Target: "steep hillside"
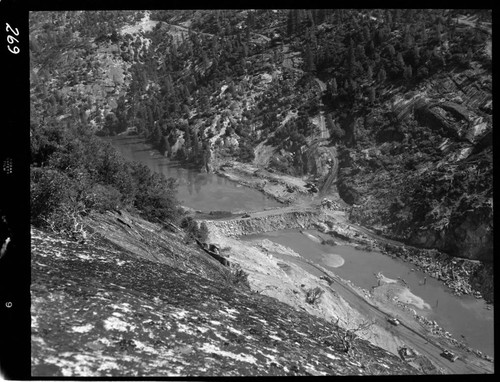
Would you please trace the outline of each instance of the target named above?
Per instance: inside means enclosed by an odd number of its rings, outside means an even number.
[[[390,114],[389,107],[393,107],[392,116],[384,117],[379,108],[359,118],[359,135],[357,148],[346,148],[341,155],[341,169],[339,179],[339,190],[343,198],[356,205],[351,214],[351,218],[365,225],[372,226],[386,234],[423,247],[434,248],[462,257],[491,261],[493,240],[492,221],[492,166],[491,115],[481,110],[476,103],[483,105],[491,101],[491,72],[481,67],[475,67],[464,72],[454,72],[444,73],[432,80],[424,82],[419,89],[396,96],[388,104],[381,106]],[[455,85],[459,81],[466,86],[460,89]]]
[[[253,293],[237,280],[230,271],[199,250],[182,242],[182,237],[134,216],[115,215],[94,215],[92,225],[100,227],[86,243],[78,243],[36,229],[32,230],[32,282],[31,286],[32,334],[32,376],[99,376],[207,376],[415,374],[416,370],[395,356],[359,338],[345,337],[352,347],[346,350],[343,340],[345,331],[331,323],[295,309],[272,298]]]
[[[252,161],[267,168],[313,180],[325,193],[337,187],[343,200],[355,206],[351,218],[416,245],[443,250],[453,255],[490,261],[492,257],[491,52],[491,14],[486,11],[456,10],[343,10],[249,10],[114,12],[38,13],[33,16],[31,39],[34,122],[47,125],[51,120],[82,123],[104,134],[135,132],[149,138],[163,153],[191,162],[209,171],[225,160]]]
[[[492,101],[491,10],[334,10],[207,10],[30,12],[30,95],[32,266],[33,376],[241,375],[414,374],[409,364],[338,326],[249,290],[249,276],[236,263],[224,266],[194,243],[207,241],[208,227],[198,223],[175,198],[176,184],[142,165],[127,162],[98,136],[139,135],[166,156],[260,190],[289,206],[276,213],[276,221],[282,221],[288,207],[302,217],[314,210],[329,210],[320,226],[338,225],[339,232],[351,231],[343,213],[362,230],[404,242],[428,250],[437,256],[419,257],[417,249],[386,245],[384,249],[412,262],[422,263],[439,278],[468,291],[477,291],[493,302]],[[254,250],[221,233],[220,241],[242,250],[235,258],[261,272]],[[440,354],[442,345],[432,349],[434,361],[450,371],[469,371],[470,360],[450,366]],[[281,291],[292,299],[306,301],[294,288]],[[421,371],[437,370],[424,355]],[[439,261],[439,251],[464,259]],[[272,272],[281,276],[287,268],[275,264]],[[255,216],[240,225],[255,224]],[[307,297],[315,302],[312,287]],[[228,222],[226,231],[237,231]]]

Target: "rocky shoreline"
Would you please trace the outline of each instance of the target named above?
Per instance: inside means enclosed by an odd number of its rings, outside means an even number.
[[[488,288],[481,284],[475,282],[475,275],[485,266],[478,261],[453,257],[434,249],[421,249],[406,245],[401,243],[397,245],[384,240],[384,237],[379,240],[373,238],[368,240],[361,240],[368,249],[378,248],[381,253],[398,258],[408,263],[415,265],[417,269],[442,282],[457,296],[464,295],[471,295],[479,299],[483,297],[488,304],[493,304],[493,288]],[[339,233],[344,236],[348,236],[353,241],[360,241],[359,235],[352,235],[352,230],[348,230],[336,224],[334,225],[330,224],[331,229],[322,231],[338,237]],[[482,287],[481,291],[478,287]]]
[[[430,320],[424,316],[419,314],[412,308],[409,305],[399,301],[395,300],[395,304],[400,308],[405,311],[409,312],[419,324],[423,327],[431,334],[441,339],[443,339],[449,342],[455,346],[469,353],[472,353],[478,357],[487,361],[493,362],[493,358],[477,349],[474,349],[466,345],[464,342],[452,337],[451,333],[447,331],[442,327],[434,320]]]
[[[385,242],[381,247],[381,252],[385,254],[400,258],[406,262],[413,264],[421,271],[442,282],[453,291],[454,295],[472,295],[478,299],[484,298],[487,303],[493,304],[493,290],[484,295],[480,291],[473,287],[473,276],[482,266],[480,262],[466,259],[458,259],[435,250],[431,250],[419,249],[403,245],[399,247]]]

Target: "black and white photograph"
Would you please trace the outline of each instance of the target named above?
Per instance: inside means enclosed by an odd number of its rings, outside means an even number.
[[[492,9],[200,9],[28,10],[28,31],[11,22],[2,24],[5,55],[24,54],[30,106],[26,112],[29,179],[29,252],[22,255],[30,259],[29,308],[30,378],[137,377],[341,376],[494,374]],[[11,258],[11,248],[23,248],[2,206],[0,267]],[[19,305],[13,300],[1,300],[1,314]],[[2,155],[1,169],[6,177],[13,163]]]

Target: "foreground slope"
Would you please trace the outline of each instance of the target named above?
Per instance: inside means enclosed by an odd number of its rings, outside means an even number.
[[[32,376],[119,376],[298,375],[405,374],[414,374],[415,370],[395,356],[360,339],[356,340],[356,353],[341,351],[333,334],[343,332],[327,321],[298,311],[272,298],[255,294],[224,281],[223,271],[217,272],[215,264],[206,266],[210,271],[206,277],[168,265],[162,260],[150,261],[125,250],[96,234],[88,243],[78,243],[32,228]],[[134,225],[144,239],[149,232],[149,240],[161,241],[161,233],[154,237],[149,230],[141,230]],[[179,239],[169,236],[171,243],[183,246]],[[193,257],[200,256],[193,247]]]

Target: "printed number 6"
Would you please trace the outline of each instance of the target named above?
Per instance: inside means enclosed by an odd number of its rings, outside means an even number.
[[[14,42],[19,43],[19,41],[17,39],[10,35],[7,35],[7,40],[9,44],[14,44]]]
[[[7,47],[10,52],[14,54],[18,54],[20,51],[19,47],[15,46],[13,47],[15,48],[11,49],[10,45]]]

